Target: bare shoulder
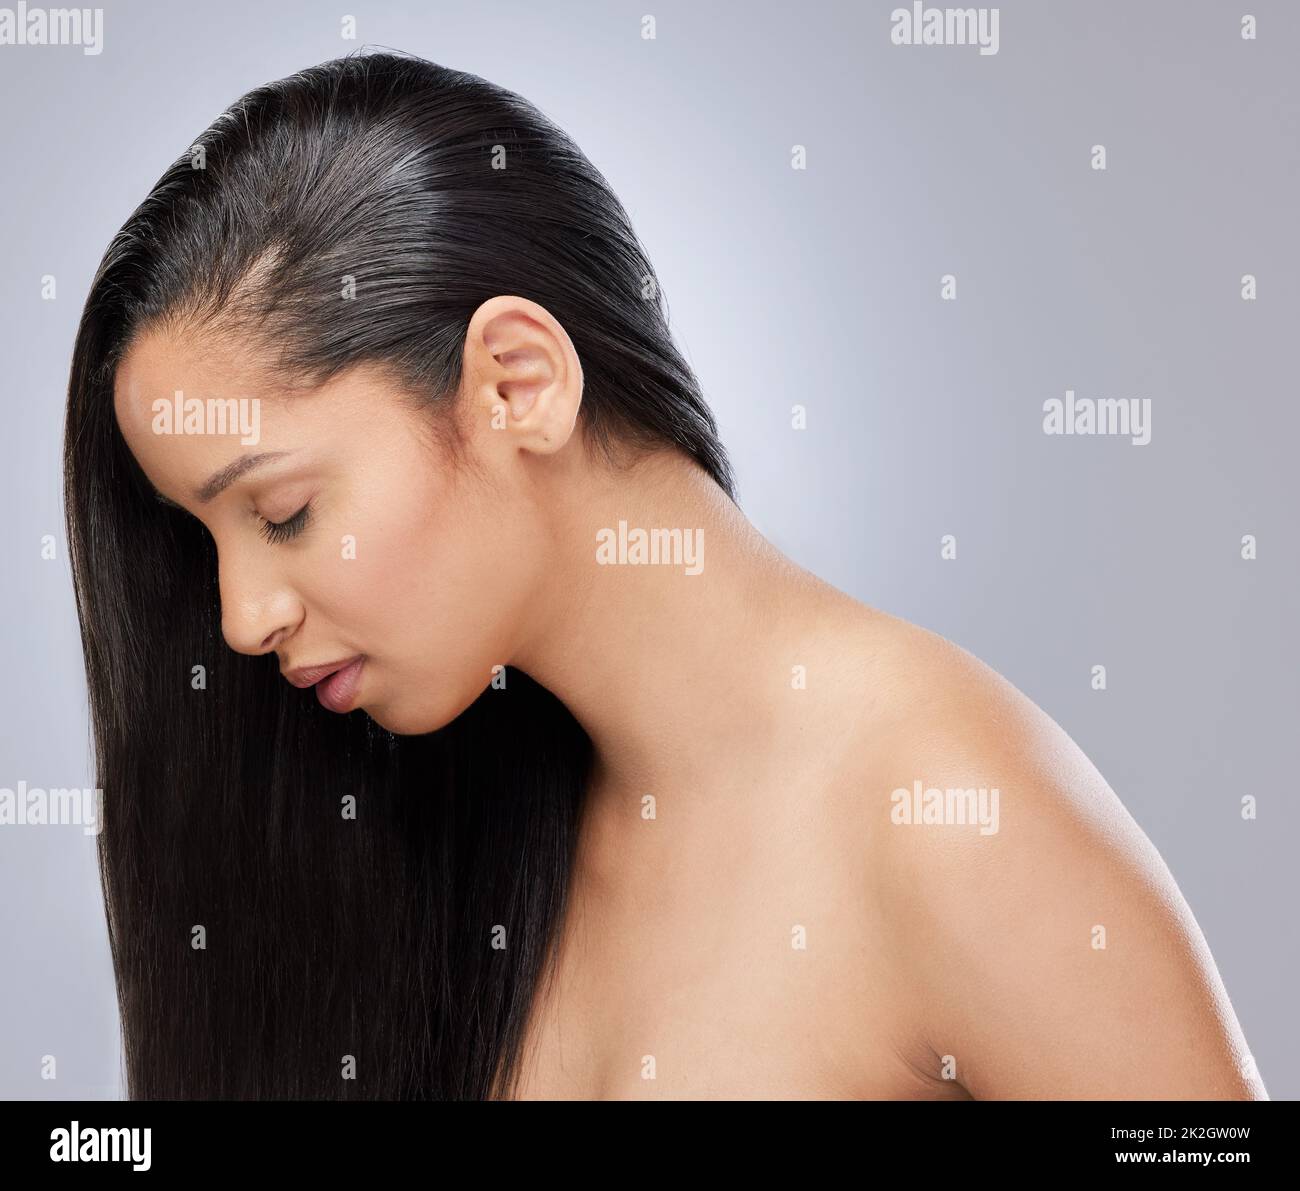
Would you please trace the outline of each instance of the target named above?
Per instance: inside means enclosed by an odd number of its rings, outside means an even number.
[[[939,1079],[955,1079],[975,1098],[1130,1099],[1263,1099],[1268,1097],[1204,938],[1166,863],[1101,774],[1062,727],[1007,680],[959,646],[905,621],[872,612],[865,629],[867,725],[863,742],[873,757],[865,778],[872,895],[882,907],[889,961],[903,974],[918,1051],[932,1057]]]

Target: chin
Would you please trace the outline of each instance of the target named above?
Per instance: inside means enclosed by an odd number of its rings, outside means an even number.
[[[455,719],[465,709],[421,709],[413,707],[397,708],[385,704],[361,708],[377,725],[394,734],[411,736],[428,734],[444,727]]]

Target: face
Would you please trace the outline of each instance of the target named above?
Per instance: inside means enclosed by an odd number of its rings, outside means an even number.
[[[316,389],[286,396],[272,378],[216,344],[191,345],[159,332],[140,337],[117,369],[114,410],[126,443],[157,492],[203,524],[217,545],[223,635],[230,648],[249,655],[278,654],[280,670],[305,688],[301,694],[341,713],[360,708],[393,733],[423,733],[445,725],[476,699],[516,648],[543,571],[545,530],[523,477],[509,464],[512,456],[472,428],[457,461],[431,431],[433,419],[447,414],[416,409],[381,369],[364,364]],[[318,670],[361,659],[314,686]],[[216,423],[220,403],[238,415]],[[459,400],[472,404],[481,394],[466,392]]]

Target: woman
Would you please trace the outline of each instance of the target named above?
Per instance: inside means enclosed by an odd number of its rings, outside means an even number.
[[[1204,938],[1158,854],[1064,731],[985,665],[936,636],[854,601],[784,559],[742,516],[713,418],[672,337],[653,271],[609,186],[566,136],[527,102],[474,76],[386,52],[348,57],[255,90],[235,104],[165,174],[111,244],[89,294],[74,351],[66,434],[66,502],[106,823],[101,862],[132,1098],[318,1098],[1265,1098]]]

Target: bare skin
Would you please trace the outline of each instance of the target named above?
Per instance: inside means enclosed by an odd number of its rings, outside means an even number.
[[[420,433],[431,415],[398,402],[383,371],[363,366],[310,394],[276,402],[269,379],[230,350],[156,333],[140,341],[118,370],[117,414],[129,446],[158,492],[203,520],[219,546],[224,634],[233,649],[279,655],[284,670],[364,654],[357,706],[394,732],[428,732],[452,720],[485,688],[494,665],[515,665],[559,695],[593,739],[597,758],[554,975],[534,1002],[518,1098],[1268,1098],[1207,947],[1168,869],[1102,778],[1059,726],[992,670],[941,638],[854,600],[796,566],[773,548],[689,459],[667,450],[615,468],[590,449],[578,428],[583,372],[566,332],[544,308],[506,295],[480,306],[467,330],[457,466]],[[178,388],[199,396],[264,395],[262,444],[150,434],[149,402]],[[596,534],[619,525],[703,531],[703,567],[598,563]],[[894,823],[893,791],[923,787],[999,789],[997,831],[966,823]],[[208,503],[192,493],[212,472],[249,450],[294,450],[295,457],[253,471]],[[259,519],[283,520],[310,498],[317,513],[301,537],[274,546],[259,535]],[[339,558],[341,535],[357,540],[355,558]]]

